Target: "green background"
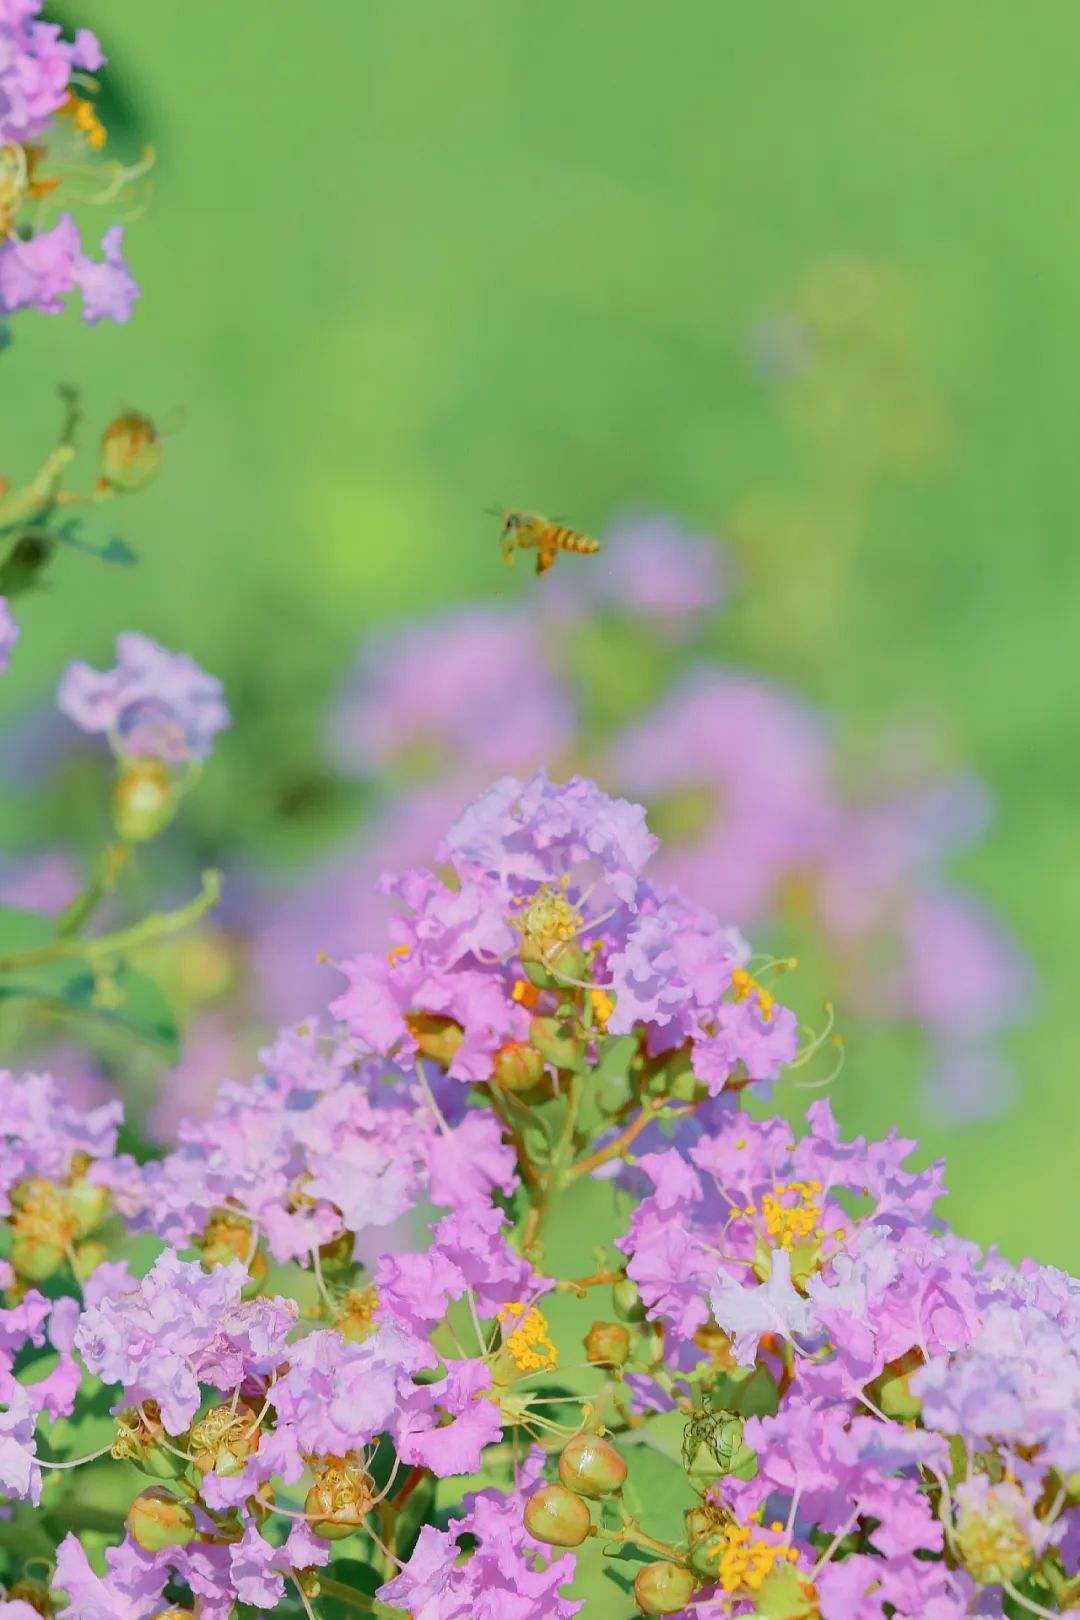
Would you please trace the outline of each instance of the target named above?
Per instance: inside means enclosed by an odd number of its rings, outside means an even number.
[[[258,775],[228,764],[289,736],[301,751],[358,636],[375,625],[470,595],[530,587],[525,571],[503,572],[487,505],[534,505],[596,530],[624,506],[652,506],[715,532],[746,490],[800,488],[806,454],[746,362],[746,330],[822,254],[851,250],[897,268],[915,289],[915,346],[953,421],[953,454],[939,475],[882,490],[838,601],[820,615],[814,546],[783,556],[788,599],[805,594],[806,623],[720,627],[716,644],[794,682],[858,735],[902,712],[941,712],[951,747],[987,778],[1000,811],[990,835],[960,869],[997,907],[1033,955],[1040,979],[1038,1014],[1010,1044],[1023,1073],[1023,1095],[1006,1117],[951,1133],[927,1120],[905,1073],[907,1050],[852,1049],[836,1098],[842,1116],[859,1126],[897,1122],[950,1154],[951,1217],[973,1235],[1080,1270],[1080,1230],[1064,1209],[1080,1146],[1077,681],[1080,605],[1075,432],[1080,351],[1075,4],[973,0],[771,5],[509,0],[99,0],[89,18],[110,54],[113,140],[151,138],[159,154],[152,207],[129,228],[128,253],[145,295],[129,328],[85,329],[76,318],[23,317],[7,354],[2,473],[25,477],[55,430],[54,380],[77,382],[95,423],[133,405],[172,425],[166,471],[122,516],[141,566],[124,572],[65,557],[53,592],[25,602],[17,681],[0,685],[0,718],[53,683],[68,656],[107,661],[115,631],[133,626],[190,651],[223,679],[257,729],[223,743],[220,791],[204,817],[257,815]]]

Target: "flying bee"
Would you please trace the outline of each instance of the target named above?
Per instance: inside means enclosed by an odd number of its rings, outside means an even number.
[[[600,542],[561,523],[533,513],[511,510],[503,515],[502,552],[505,562],[512,563],[515,549],[533,549],[537,551],[536,574],[542,574],[550,569],[560,551],[592,555],[600,550]]]

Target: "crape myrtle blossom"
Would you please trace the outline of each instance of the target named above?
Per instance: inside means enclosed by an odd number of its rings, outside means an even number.
[[[499,1049],[529,1040],[536,1020],[553,1010],[528,990],[538,973],[550,983],[583,984],[600,1000],[603,1024],[615,1035],[643,1026],[651,1055],[692,1043],[696,1073],[715,1092],[742,1071],[752,1080],[767,1080],[796,1055],[795,1019],[747,975],[745,941],[670,891],[654,888],[639,875],[657,847],[639,806],[610,798],[580,777],[560,786],[540,773],[525,782],[506,777],[455,821],[439,853],[452,869],[453,885],[429,872],[413,871],[383,881],[411,913],[396,920],[394,948],[383,958],[368,953],[343,964],[349,987],[331,1007],[366,1048],[408,1064],[423,1047],[417,1019],[442,1019],[454,1028],[456,1042],[447,1073],[464,1081],[487,1079]]]
[[[508,1194],[515,1185],[514,1159],[493,1116],[473,1111],[452,1126],[434,1119],[416,1085],[377,1061],[360,1062],[343,1042],[320,1032],[315,1021],[283,1035],[260,1055],[265,1071],[249,1085],[224,1083],[211,1116],[181,1125],[175,1151],[140,1168],[124,1159],[113,1172],[112,1187],[130,1217],[182,1248],[191,1242],[232,1245],[241,1260],[263,1240],[275,1260],[305,1259],[316,1249],[388,1227],[414,1207],[423,1190],[435,1205],[482,1203],[497,1189]]]
[[[75,1111],[48,1076],[1,1077],[0,1494],[43,1505],[46,1526],[79,1524],[71,1470],[123,1465],[129,1486],[103,1561],[74,1534],[57,1534],[56,1570],[42,1583],[5,1541],[0,1569],[13,1608],[35,1594],[92,1620],[298,1611],[325,1620],[324,1599],[364,1596],[415,1620],[539,1620],[633,1604],[640,1613],[795,1620],[959,1620],[962,1615],[1064,1614],[1080,1599],[1080,1284],[1057,1270],[983,1254],[939,1220],[942,1165],[919,1166],[909,1139],[844,1139],[827,1101],[813,1102],[802,1125],[745,1112],[743,1092],[794,1052],[794,1034],[737,932],[643,875],[656,847],[640,810],[578,778],[560,786],[545,776],[499,782],[452,825],[440,850],[445,876],[413,869],[387,885],[408,906],[389,951],[349,964],[340,1025],[291,1027],[265,1050],[252,1084],[225,1083],[210,1117],[181,1125],[176,1149],[143,1165],[117,1150],[118,1107]],[[101,1389],[112,1417],[102,1444]],[[85,1418],[94,1441],[72,1443]]]
[[[373,775],[389,771],[421,776],[466,762],[481,773],[476,786],[496,773],[562,754],[572,738],[576,719],[572,699],[546,664],[540,628],[532,613],[473,606],[368,642],[336,706],[331,725],[332,746],[343,767],[352,774]]]
[[[105,61],[97,40],[88,28],[79,28],[72,43],[63,40],[59,26],[39,20],[40,0],[0,0],[0,142],[24,143],[43,133],[54,113],[64,104],[73,69],[95,72]]]
[[[13,235],[0,242],[0,314],[11,314],[30,306],[50,315],[61,312],[68,295],[77,287],[82,295],[84,321],[94,325],[104,317],[124,324],[130,317],[139,289],[122,254],[123,225],[108,227],[102,239],[100,260],[85,251],[79,228],[70,214],[64,213],[53,227],[24,240]]]
[[[120,757],[156,759],[169,766],[208,758],[215,734],[228,725],[230,717],[219,680],[204,673],[189,655],[171,653],[147,636],[129,631],[117,637],[117,667],[99,672],[79,660],[69,664],[62,678],[57,698],[58,708],[84,732],[106,734]]]

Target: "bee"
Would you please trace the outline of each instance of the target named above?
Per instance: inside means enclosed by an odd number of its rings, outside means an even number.
[[[512,510],[505,513],[501,538],[503,558],[508,563],[512,563],[515,549],[535,549],[537,553],[536,573],[541,574],[550,569],[560,551],[592,555],[600,550],[599,541],[567,526],[538,514]]]

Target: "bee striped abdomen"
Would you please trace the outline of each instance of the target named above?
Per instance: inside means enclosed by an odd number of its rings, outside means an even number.
[[[546,552],[560,550],[583,554],[591,554],[600,550],[600,543],[591,537],[564,525],[551,524],[543,533],[540,543],[541,550]]]

